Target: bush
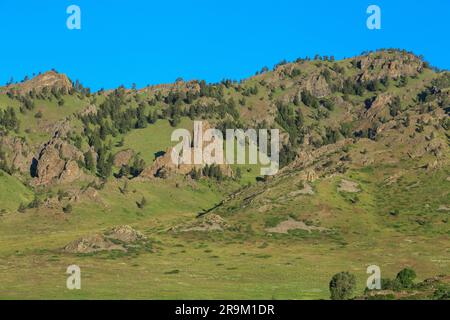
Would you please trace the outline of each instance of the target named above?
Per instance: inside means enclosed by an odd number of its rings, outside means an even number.
[[[413,286],[415,278],[416,278],[416,274],[414,270],[409,268],[406,268],[402,270],[397,274],[396,279],[400,284],[402,287],[403,288],[410,288]]]
[[[33,208],[37,208],[41,205],[41,201],[40,200],[36,195],[33,200],[29,203],[28,208],[33,209]]]
[[[400,291],[402,288],[400,282],[395,279],[396,280],[394,280],[387,278],[382,278],[381,281],[381,286],[382,290],[389,290]]]
[[[43,117],[43,115],[41,111],[39,111],[33,116],[37,119],[39,119]]]
[[[334,275],[329,283],[329,287],[332,300],[347,300],[351,298],[356,285],[356,277],[348,272],[341,272]]]
[[[18,212],[22,213],[26,213],[25,212],[27,208],[27,206],[23,203],[22,203],[19,205]]]
[[[138,208],[143,209],[145,209],[143,208],[147,205],[147,201],[145,197],[142,197],[141,201],[139,202],[137,202],[137,204]]]
[[[63,212],[66,213],[71,213],[73,209],[72,205],[71,204],[67,204],[64,208],[63,206]]]

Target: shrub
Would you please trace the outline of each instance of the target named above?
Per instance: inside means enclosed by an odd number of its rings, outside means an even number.
[[[387,278],[382,278],[381,281],[381,286],[382,290],[391,290],[398,291],[402,289],[401,284],[396,279],[394,280]]]
[[[33,208],[37,208],[41,205],[41,201],[40,200],[36,195],[33,200],[29,203],[28,208],[32,209]]]
[[[141,201],[139,202],[137,202],[137,204],[138,208],[142,209],[147,205],[147,201],[145,197],[142,197]]]
[[[23,213],[25,213],[27,207],[26,206],[24,203],[20,203],[18,210],[18,212]]]
[[[406,268],[402,270],[397,274],[396,279],[401,285],[404,288],[410,288],[413,286],[415,278],[416,278],[416,274],[414,270],[409,268]]]
[[[63,206],[63,212],[66,213],[71,213],[73,209],[72,205],[71,204],[67,204],[64,208]]]
[[[348,272],[341,272],[334,275],[329,283],[329,287],[331,295],[331,300],[346,300],[351,298],[356,285],[356,277]]]
[[[33,116],[37,119],[43,118],[42,117],[43,115],[41,111],[39,111]]]

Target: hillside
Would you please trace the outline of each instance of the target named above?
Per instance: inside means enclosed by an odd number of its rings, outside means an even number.
[[[378,264],[385,275],[392,275],[404,267],[413,267],[424,279],[450,273],[450,149],[450,72],[433,70],[421,57],[402,50],[381,50],[338,61],[331,57],[302,58],[292,62],[282,61],[271,70],[265,68],[243,81],[226,80],[214,84],[178,79],[175,83],[148,87],[94,92],[52,70],[29,80],[0,88],[0,268],[0,298],[242,298],[283,299],[328,298],[328,282],[333,274],[345,270],[356,273],[359,293],[363,294],[368,264]],[[281,130],[280,170],[277,175],[261,177],[258,165],[225,165],[214,169],[195,166],[176,167],[168,162],[171,146],[170,136],[175,127],[191,130],[195,119],[217,128],[277,128]],[[134,246],[126,241],[117,246],[105,230],[128,224],[148,239]],[[75,292],[65,290],[65,269],[75,262],[86,274],[83,291]]]

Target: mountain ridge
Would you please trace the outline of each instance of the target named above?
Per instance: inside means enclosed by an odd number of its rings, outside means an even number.
[[[345,60],[323,57],[285,62],[239,82],[226,79],[218,83],[179,80],[172,84],[94,92],[60,74],[48,73],[0,91],[0,167],[3,181],[15,187],[1,194],[0,257],[11,259],[11,265],[32,265],[29,261],[39,261],[45,270],[60,268],[70,259],[109,271],[103,277],[107,278],[111,267],[104,263],[116,259],[127,264],[130,258],[145,266],[149,282],[162,276],[170,287],[181,281],[190,282],[196,277],[203,279],[208,286],[214,283],[203,270],[211,270],[224,286],[235,283],[242,273],[258,297],[299,297],[290,280],[301,272],[309,274],[301,285],[306,290],[327,285],[330,276],[344,268],[360,272],[365,264],[376,261],[389,273],[396,272],[403,266],[414,266],[426,278],[448,270],[449,245],[448,198],[450,191],[450,72],[433,70],[422,58],[401,50],[381,50]],[[174,143],[170,141],[171,132],[179,127],[191,131],[193,122],[198,120],[218,129],[277,128],[281,135],[280,170],[276,176],[259,176],[259,166],[194,166],[190,168],[174,168],[166,162]],[[120,225],[130,225],[150,239],[152,250],[140,247],[125,253],[98,249],[95,254],[77,256],[60,250],[77,239],[96,239],[89,236]],[[0,273],[0,278],[12,292],[24,292],[7,279],[18,272],[7,266],[10,275]],[[150,293],[132,278],[133,273],[124,269],[118,273],[142,292]],[[53,296],[65,295],[55,291],[56,285],[51,279],[44,292]],[[99,291],[110,292],[108,285],[94,277]],[[181,264],[176,255],[189,259],[190,265]],[[187,252],[202,259],[194,260],[182,255]],[[267,269],[257,267],[260,261],[266,262]],[[315,297],[324,298],[323,291],[316,291]],[[186,278],[187,267],[195,277]],[[267,280],[267,286],[261,283],[260,276]],[[54,266],[45,262],[56,258]],[[83,241],[89,248],[97,245]],[[214,297],[227,297],[217,292]],[[290,275],[281,280],[280,274]]]

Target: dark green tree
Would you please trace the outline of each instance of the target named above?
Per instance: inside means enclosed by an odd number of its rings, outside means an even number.
[[[348,272],[341,272],[334,275],[329,283],[329,287],[332,300],[347,300],[352,298],[353,294],[356,284],[356,277]]]
[[[396,279],[400,284],[403,288],[409,288],[413,286],[415,278],[416,278],[416,274],[414,270],[409,268],[406,268],[402,270],[397,274]]]

